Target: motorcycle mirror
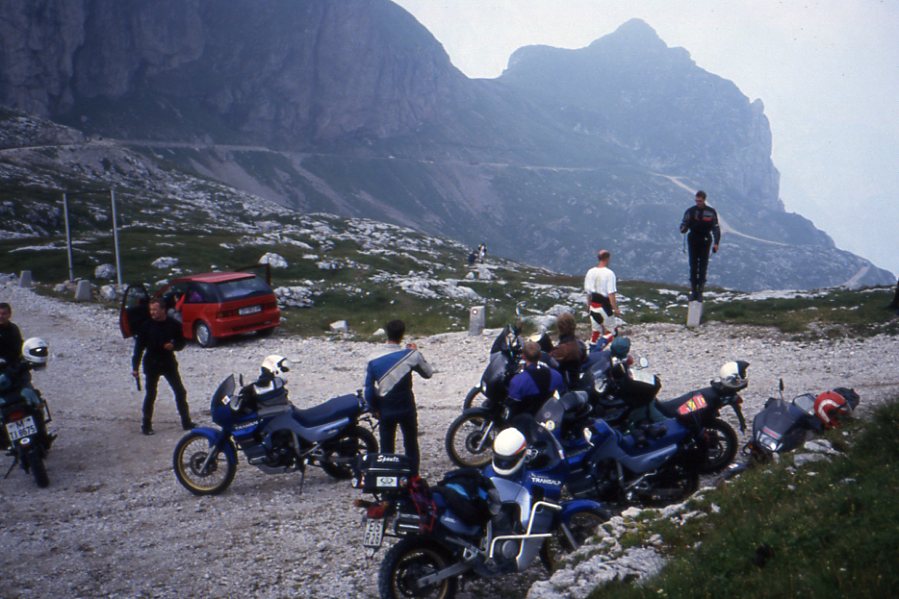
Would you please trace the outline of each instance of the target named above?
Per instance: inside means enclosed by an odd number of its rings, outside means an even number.
[[[642,368],[646,368],[649,366],[649,362],[647,358],[645,357],[640,357],[639,360],[639,367]]]
[[[779,380],[779,389],[782,393],[784,390],[784,383],[782,378],[780,379]]]

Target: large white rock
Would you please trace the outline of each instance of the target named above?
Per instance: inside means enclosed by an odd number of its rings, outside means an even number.
[[[260,257],[257,264],[269,264],[273,268],[288,268],[288,263],[285,258],[276,253],[270,252]]]

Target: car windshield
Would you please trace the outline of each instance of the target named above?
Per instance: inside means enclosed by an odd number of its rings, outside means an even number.
[[[217,284],[216,288],[220,296],[222,301],[226,301],[244,298],[259,295],[264,295],[273,293],[270,287],[262,280],[257,277],[225,282]]]

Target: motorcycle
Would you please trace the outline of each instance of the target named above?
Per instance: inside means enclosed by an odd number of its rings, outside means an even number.
[[[846,415],[856,408],[860,400],[859,395],[852,389],[840,388],[817,395],[806,393],[796,396],[788,404],[783,397],[784,385],[782,379],[779,383],[780,397],[768,397],[763,410],[754,416],[752,438],[745,449],[755,460],[763,462],[771,458],[772,454],[791,451],[803,443],[811,436],[835,425],[830,412],[826,410],[830,395],[835,396],[840,403],[839,412]]]
[[[655,397],[661,385],[656,376],[646,374],[647,358],[621,360],[612,357],[607,367],[593,359],[595,384],[592,396],[593,414],[626,433],[640,423],[660,422],[666,419],[676,418],[704,437],[703,444],[706,450],[705,461],[699,466],[702,474],[718,473],[734,460],[739,446],[737,433],[730,424],[720,418],[721,409],[730,406],[736,414],[741,432],[747,429],[742,409],[743,398],[738,393],[748,385],[746,373],[749,363],[744,361],[727,362],[722,368],[719,379],[710,382],[710,386],[694,390],[669,400],[660,400]]]
[[[350,479],[353,472],[353,463],[359,454],[377,452],[378,445],[371,431],[358,425],[359,418],[369,410],[359,392],[335,397],[313,408],[299,410],[289,401],[282,377],[266,375],[265,371],[255,383],[243,386],[237,394],[234,375],[227,376],[213,394],[210,403],[211,419],[221,428],[197,427],[187,433],[175,446],[173,463],[176,479],[189,491],[197,495],[210,495],[222,493],[231,483],[236,472],[238,448],[250,463],[269,475],[299,470],[301,476],[300,489],[304,483],[306,465],[318,465],[329,475],[338,479]]]
[[[431,489],[423,479],[413,475],[404,456],[389,454],[369,455],[361,461],[354,485],[375,496],[375,501],[357,500],[355,506],[365,508],[363,544],[373,554],[381,548],[386,535],[401,539],[387,551],[379,570],[378,586],[381,599],[416,596],[450,599],[455,595],[459,577],[488,578],[524,571],[539,558],[551,570],[557,562],[558,552],[575,550],[609,517],[600,504],[582,499],[559,501],[561,486],[538,480],[539,476],[523,470],[516,476],[505,478],[488,468],[483,474],[469,469],[449,473],[442,483]],[[473,503],[484,508],[467,515]],[[547,487],[556,492],[543,493]]]
[[[537,427],[531,427],[526,436],[535,453],[527,467],[541,474],[549,467],[573,497],[594,499],[602,502],[620,504],[661,505],[685,499],[699,487],[699,465],[703,462],[704,450],[692,429],[676,419],[667,419],[661,422],[644,424],[630,434],[624,434],[601,419],[589,419],[589,424],[584,425],[584,414],[590,411],[587,392],[575,390],[560,397],[550,398],[538,412],[536,418]],[[551,466],[543,465],[546,453],[557,456],[547,460]]]
[[[49,350],[45,342],[37,338],[30,338],[23,343],[23,362],[13,365],[3,363],[0,367],[0,419],[2,426],[0,437],[0,448],[15,459],[4,477],[7,478],[17,464],[27,473],[31,474],[38,487],[45,488],[50,484],[45,462],[50,448],[57,435],[48,432],[47,425],[52,419],[48,404],[31,384],[31,371],[46,366]]]
[[[519,302],[516,306],[516,322],[505,326],[494,340],[488,361],[479,385],[470,389],[463,402],[463,411],[450,425],[445,436],[445,450],[453,463],[461,467],[484,467],[490,460],[492,442],[497,432],[504,425],[507,415],[506,404],[509,383],[520,367],[523,342],[521,338],[521,312],[526,302]],[[559,365],[545,352],[549,348],[548,337],[544,331],[539,337],[538,342],[544,350],[543,361],[555,367]],[[483,399],[481,405],[473,405],[480,395]]]

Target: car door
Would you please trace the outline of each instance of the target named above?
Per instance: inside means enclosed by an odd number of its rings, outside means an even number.
[[[119,320],[120,331],[125,339],[130,338],[138,331],[143,322],[149,319],[149,294],[146,288],[143,284],[129,284],[125,290],[120,307]]]

